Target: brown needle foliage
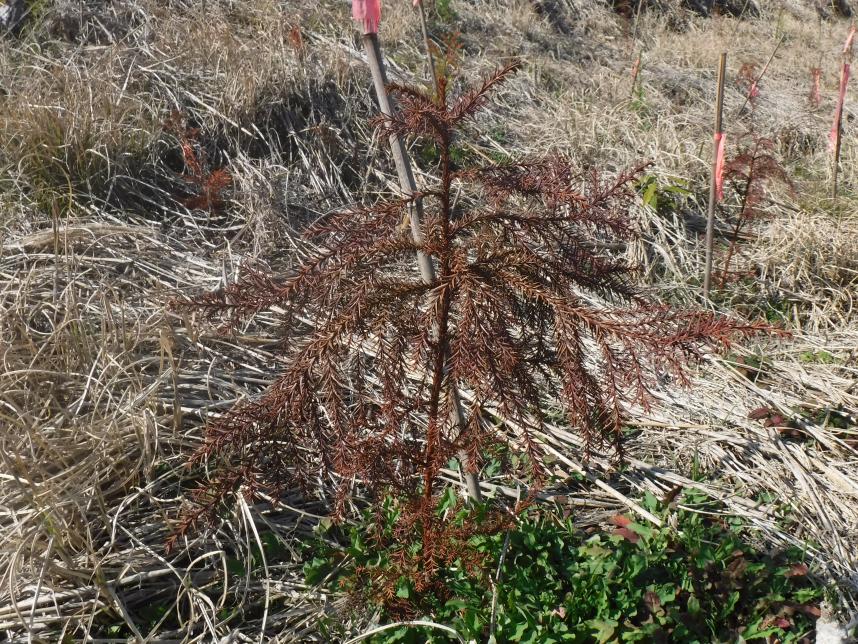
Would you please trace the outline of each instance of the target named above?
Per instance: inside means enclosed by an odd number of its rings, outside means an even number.
[[[545,480],[545,467],[538,434],[548,431],[543,411],[548,401],[559,401],[589,449],[609,446],[619,451],[626,404],[647,404],[660,375],[669,373],[686,383],[686,366],[708,346],[725,346],[733,335],[759,331],[758,325],[737,323],[706,312],[675,310],[650,299],[632,284],[633,267],[599,249],[635,236],[627,215],[642,166],[609,179],[576,169],[570,161],[557,155],[505,165],[455,168],[452,153],[455,137],[517,66],[512,63],[496,71],[480,85],[452,97],[442,76],[438,98],[411,87],[392,85],[389,89],[400,105],[397,117],[377,121],[392,133],[432,143],[438,152],[437,183],[420,194],[425,210],[422,241],[416,243],[401,221],[412,200],[396,198],[328,214],[307,229],[308,257],[291,275],[277,276],[250,269],[227,289],[180,303],[179,308],[200,310],[234,328],[251,315],[275,305],[284,310],[283,372],[261,398],[240,403],[208,426],[205,442],[193,459],[215,465],[218,477],[196,496],[197,510],[186,514],[182,530],[235,492],[274,491],[297,484],[310,488],[323,477],[338,481],[340,512],[355,482],[374,495],[391,494],[402,500],[401,532],[421,541],[417,576],[425,589],[438,567],[455,556],[444,541],[451,529],[437,518],[439,472],[462,451],[476,464],[488,448],[505,443],[526,454],[534,490]],[[436,265],[436,283],[426,286],[413,267],[415,253],[426,253]],[[467,422],[464,430],[453,421],[454,389],[461,392]]]
[[[177,198],[186,208],[206,210],[213,213],[221,211],[226,206],[223,193],[232,183],[232,176],[226,168],[211,168],[205,151],[199,144],[200,129],[187,126],[183,115],[175,110],[165,122],[164,129],[176,136],[179,143],[183,162],[186,170],[181,176],[192,195]]]
[[[733,220],[729,246],[725,257],[721,278],[722,288],[730,275],[729,266],[736,249],[740,233],[745,226],[765,216],[766,191],[775,181],[784,184],[791,190],[792,183],[787,173],[774,154],[774,142],[770,139],[760,136],[752,130],[744,136],[739,152],[724,164],[724,179],[731,182],[740,198],[740,207]]]

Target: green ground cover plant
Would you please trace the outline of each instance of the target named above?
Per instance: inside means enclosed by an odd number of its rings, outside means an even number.
[[[720,506],[692,488],[665,503],[648,494],[641,504],[666,522],[663,528],[641,524],[628,515],[613,515],[608,526],[581,530],[561,507],[531,508],[509,532],[470,538],[471,547],[485,555],[488,567],[476,572],[457,560],[441,571],[447,593],[416,596],[413,585],[404,576],[387,602],[378,605],[382,621],[395,619],[428,620],[452,627],[464,641],[529,642],[544,644],[555,642],[810,642],[822,592],[811,580],[803,551],[796,549],[767,553],[754,547],[742,520],[719,514]],[[389,540],[396,517],[396,502],[389,499],[385,504],[384,527],[379,531],[374,513],[367,512],[363,523],[351,528],[342,548],[320,545],[304,570],[310,584],[326,579],[331,586],[366,598],[388,567],[396,546]],[[380,644],[457,641],[454,635],[433,629],[401,625],[381,632],[366,640]],[[454,495],[437,506],[438,514],[452,513],[454,523],[465,523],[470,515],[456,509]]]

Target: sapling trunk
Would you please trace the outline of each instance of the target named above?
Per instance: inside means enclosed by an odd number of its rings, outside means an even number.
[[[388,117],[393,116],[393,106],[387,91],[387,82],[377,35],[373,33],[367,33],[362,36],[371,72],[375,91],[381,112]],[[414,195],[417,191],[409,156],[403,140],[396,134],[390,133],[389,141],[401,188],[404,194],[409,196]],[[471,471],[468,457],[463,452],[460,456],[461,467],[469,498],[479,503],[482,499],[477,473]],[[423,216],[422,200],[416,199],[409,213],[412,236],[416,244],[423,244],[422,220]],[[431,258],[423,252],[417,251],[417,263],[423,280],[428,286],[436,283],[435,271]],[[465,430],[466,421],[457,389],[452,385],[450,393],[452,397],[454,421],[461,431]],[[429,418],[430,425],[436,419]]]
[[[751,166],[745,184],[740,211],[734,226],[725,260],[720,282],[721,289],[725,286],[729,271],[729,265],[733,256],[741,229],[744,222],[753,178],[753,166]]]

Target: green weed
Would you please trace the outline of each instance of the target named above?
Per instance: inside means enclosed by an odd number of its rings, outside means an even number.
[[[447,23],[452,23],[458,18],[457,14],[451,5],[451,0],[436,0],[435,5],[435,14],[440,21]]]
[[[557,511],[532,508],[509,535],[497,593],[496,627],[491,634],[493,573],[504,548],[506,534],[473,537],[470,545],[487,558],[486,574],[474,577],[455,564],[443,572],[450,597],[419,596],[404,578],[395,593],[423,609],[422,617],[451,626],[466,640],[486,641],[490,635],[498,642],[698,642],[756,640],[795,642],[812,631],[822,593],[810,580],[803,553],[795,549],[775,554],[760,552],[748,544],[746,527],[738,517],[720,517],[718,505],[696,490],[686,490],[678,510],[670,510],[650,494],[641,502],[652,512],[659,513],[671,527],[657,528],[621,514],[611,518],[611,528],[583,531]],[[371,525],[353,527],[346,549],[319,553],[304,568],[309,583],[318,582],[339,566],[338,579],[341,587],[354,590],[354,579],[349,576],[359,569],[366,583],[372,583],[373,570],[383,570],[388,564],[388,552],[372,548]],[[403,626],[380,633],[369,641],[386,644],[454,641],[438,631]],[[450,511],[456,504],[450,501],[438,511]]]

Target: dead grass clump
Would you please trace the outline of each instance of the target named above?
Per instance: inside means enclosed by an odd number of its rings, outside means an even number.
[[[811,329],[842,328],[842,324],[855,319],[858,288],[858,248],[855,241],[858,222],[851,212],[838,216],[826,211],[783,210],[768,226],[759,246],[753,251],[756,261],[763,271],[762,278],[772,283],[774,288],[789,294],[790,299],[801,304],[802,317]]]
[[[18,59],[8,80],[7,93],[0,100],[0,133],[0,159],[9,172],[6,189],[14,188],[27,196],[41,211],[56,198],[80,195],[106,195],[111,177],[123,172],[133,172],[135,164],[140,164],[157,129],[157,109],[124,86],[124,75],[122,53],[114,50],[91,55],[78,65],[69,65],[58,62],[29,67],[21,64],[27,57],[4,48],[0,53]]]
[[[91,45],[103,45],[114,44],[127,37],[135,30],[141,28],[145,23],[146,14],[141,11],[140,3],[134,0],[90,0],[84,4],[68,0],[33,2],[27,26],[42,40],[46,36],[72,43]]]

